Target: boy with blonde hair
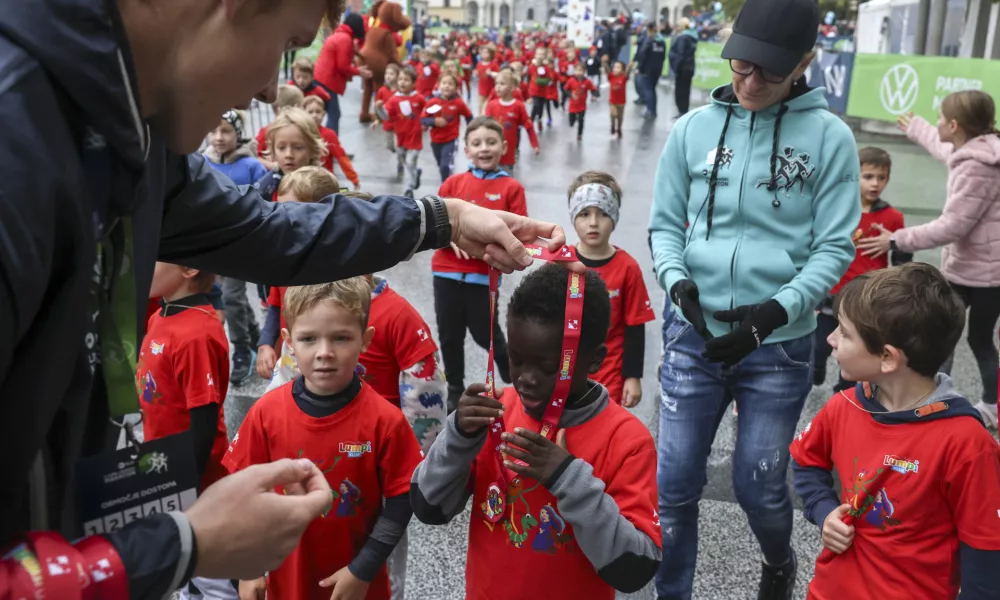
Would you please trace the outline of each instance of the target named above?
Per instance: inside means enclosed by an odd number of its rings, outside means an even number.
[[[305,95],[296,85],[280,85],[277,90],[276,101],[272,104],[272,108],[276,117],[289,108],[303,108]],[[268,126],[266,125],[259,130],[255,139],[257,146],[257,156],[269,171],[274,169],[276,165],[265,153],[267,149],[267,134]]]

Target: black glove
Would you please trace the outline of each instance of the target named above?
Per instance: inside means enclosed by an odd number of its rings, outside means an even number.
[[[670,290],[670,298],[675,305],[679,306],[684,317],[692,326],[697,333],[705,340],[709,340],[713,337],[707,327],[703,312],[699,302],[699,291],[697,285],[689,279],[683,279],[676,282]]]
[[[740,323],[736,330],[707,342],[703,357],[712,362],[721,362],[728,367],[734,365],[761,346],[765,340],[774,330],[788,323],[788,314],[776,300],[772,299],[760,304],[745,305],[729,310],[714,312],[715,319],[725,323]]]

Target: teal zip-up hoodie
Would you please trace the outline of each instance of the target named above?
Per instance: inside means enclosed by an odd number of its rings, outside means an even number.
[[[697,284],[708,327],[716,337],[736,328],[713,319],[713,312],[775,299],[788,313],[788,324],[774,331],[764,343],[787,341],[811,333],[816,327],[815,308],[839,280],[856,254],[852,236],[860,217],[858,154],[853,134],[842,120],[828,111],[823,88],[808,89],[802,79],[784,103],[753,113],[741,108],[728,85],[713,90],[711,103],[682,116],[672,131],[658,164],[650,223],[650,244],[658,282],[667,292],[680,279],[691,279]],[[713,170],[716,174],[713,196],[710,192]]]

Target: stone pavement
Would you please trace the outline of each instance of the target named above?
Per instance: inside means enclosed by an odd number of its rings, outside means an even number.
[[[657,162],[671,126],[674,111],[671,93],[660,86],[660,117],[656,122],[643,121],[640,108],[630,104],[635,95],[630,85],[623,140],[611,139],[606,99],[590,105],[583,143],[578,143],[563,114],[555,114],[555,124],[540,135],[542,154],[536,158],[524,144],[516,177],[526,186],[529,215],[562,224],[574,239],[567,212],[566,190],[574,175],[589,169],[607,170],[616,176],[624,189],[622,219],[611,240],[634,256],[641,265],[654,306],[663,307],[664,294],[654,279],[647,243],[647,224]],[[701,506],[701,535],[695,589],[696,599],[727,600],[755,598],[760,566],[756,543],[732,493],[730,458],[735,443],[736,418],[728,412],[717,432],[709,462],[709,480]],[[447,600],[464,598],[464,564],[468,516],[466,512],[445,528],[412,524],[407,599]],[[945,168],[905,140],[859,139],[859,145],[879,144],[891,152],[896,163],[886,197],[906,214],[908,224],[923,223],[939,213],[945,195]],[[381,132],[371,132],[356,122],[360,93],[353,84],[342,101],[341,139],[348,152],[355,154],[354,164],[366,192],[401,194],[404,186],[395,176],[394,157],[385,149]],[[416,307],[435,331],[429,252],[384,272],[390,283]],[[657,366],[661,351],[660,318],[647,328],[643,402],[633,411],[656,437],[659,409]],[[797,598],[803,598],[820,545],[818,532],[797,510],[793,542],[800,560]],[[265,384],[254,377],[247,385],[231,387],[226,409],[230,433],[262,390]],[[959,387],[970,399],[980,396],[980,381],[965,341],[960,344],[954,372]],[[424,181],[417,194],[435,193],[440,182],[429,146],[419,157]],[[486,351],[467,339],[467,383],[485,373]],[[800,429],[831,395],[830,385],[814,388],[803,411]],[[502,289],[504,306],[520,275],[506,276]],[[656,597],[651,585],[639,593],[620,597],[647,599]],[[918,259],[937,264],[940,252],[918,253]],[[460,171],[466,162],[459,156],[456,165]]]

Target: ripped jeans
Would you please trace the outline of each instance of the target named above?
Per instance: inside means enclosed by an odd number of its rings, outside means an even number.
[[[683,318],[676,316],[667,304],[663,324],[664,356],[661,371],[661,401],[657,475],[660,517],[663,536],[663,557],[655,582],[658,599],[690,600],[698,550],[699,501],[707,481],[707,463],[716,431],[732,400],[738,405],[738,431],[732,462],[733,491],[769,564],[784,564],[789,558],[794,509],[786,479],[790,445],[805,401],[811,387],[812,334],[788,341],[763,345],[730,369],[703,359],[704,341]]]

